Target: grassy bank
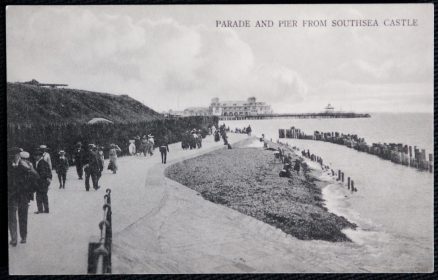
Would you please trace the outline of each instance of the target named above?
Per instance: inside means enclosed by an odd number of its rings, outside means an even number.
[[[346,235],[341,232],[343,228],[356,226],[343,218],[328,212],[323,205],[321,190],[321,183],[316,180],[309,180],[309,176],[294,174],[293,178],[280,178],[278,175],[283,166],[278,159],[274,159],[273,152],[259,148],[246,148],[242,143],[230,150],[224,148],[207,154],[172,165],[166,169],[166,176],[188,187],[197,191],[206,199],[215,203],[219,203],[279,228],[287,233],[304,240],[349,241]]]

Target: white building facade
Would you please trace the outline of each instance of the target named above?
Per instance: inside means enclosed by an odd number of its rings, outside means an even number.
[[[255,97],[251,97],[244,101],[220,101],[219,98],[213,98],[211,104],[209,108],[212,115],[219,116],[252,116],[261,115],[272,114],[273,112],[270,105],[269,105],[264,102],[257,102]]]

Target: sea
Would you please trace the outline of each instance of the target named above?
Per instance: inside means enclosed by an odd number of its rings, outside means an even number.
[[[397,270],[411,272],[428,272],[433,270],[433,236],[434,182],[432,173],[396,164],[369,154],[357,151],[348,147],[321,141],[293,139],[280,139],[280,141],[301,149],[310,150],[310,152],[323,158],[325,164],[335,171],[339,169],[345,173],[345,182],[349,176],[354,182],[358,192],[352,193],[339,183],[333,182],[322,190],[325,204],[329,211],[345,218],[359,226],[356,230],[346,229],[343,231],[356,245],[364,248],[363,253],[369,255],[363,258],[379,260],[388,263],[388,271]],[[299,128],[307,134],[312,134],[315,130],[325,132],[338,132],[346,134],[356,134],[368,143],[401,143],[426,149],[427,159],[429,153],[433,154],[433,114],[421,113],[374,113],[371,118],[329,119],[297,119],[293,118],[277,119],[219,121],[232,129],[251,126],[253,135],[260,136],[264,134],[266,138],[277,142],[279,129]]]

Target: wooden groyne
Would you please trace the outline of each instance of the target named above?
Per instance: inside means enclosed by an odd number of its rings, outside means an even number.
[[[246,120],[263,119],[286,118],[297,118],[301,119],[316,118],[368,118],[372,116],[367,113],[340,112],[330,112],[328,113],[324,112],[322,113],[313,113],[291,114],[272,114],[250,115],[238,115],[222,116],[218,116],[220,120]]]
[[[429,153],[427,158],[426,155],[426,150],[402,144],[403,143],[373,143],[370,145],[367,144],[364,138],[361,138],[357,135],[349,134],[345,134],[337,132],[326,132],[314,131],[314,135],[308,135],[299,129],[292,126],[290,129],[279,129],[279,138],[304,139],[328,142],[349,147],[358,151],[365,152],[369,154],[375,155],[382,159],[389,160],[395,163],[419,169],[420,170],[428,171],[432,173],[434,168],[433,158],[433,154]]]
[[[336,172],[328,165],[325,165],[323,158],[310,152],[310,150],[301,150],[301,154],[303,158],[307,158],[314,162],[318,163],[323,171],[327,171],[332,177],[335,180],[342,186],[347,186],[348,190],[352,192],[356,192],[359,190],[355,186],[354,181],[351,177],[347,177],[347,184],[345,184],[345,174],[342,170],[338,170],[336,177]],[[278,158],[284,163],[286,163],[287,158],[285,149],[279,147],[277,152],[275,153]],[[284,147],[284,146],[288,149],[297,150],[295,151],[300,151],[300,149],[294,146],[292,147],[289,146],[287,142],[286,144],[277,141],[277,144]]]

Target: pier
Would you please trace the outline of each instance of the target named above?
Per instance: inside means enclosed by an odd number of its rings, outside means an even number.
[[[329,142],[334,144],[343,145],[361,152],[365,152],[369,154],[375,155],[382,159],[389,160],[395,163],[419,169],[425,171],[433,172],[433,154],[430,153],[427,158],[425,149],[410,146],[399,143],[373,143],[370,145],[367,144],[364,138],[361,138],[357,135],[353,135],[336,132],[326,132],[314,131],[313,135],[306,134],[300,129],[293,127],[289,129],[279,129],[279,138],[302,139]]]
[[[252,120],[263,119],[286,118],[297,118],[301,119],[318,118],[370,118],[371,116],[370,114],[366,113],[341,112],[340,112],[323,112],[319,113],[299,113],[291,114],[293,113],[279,114],[271,114],[249,115],[242,115],[222,116],[218,116],[220,120]]]

